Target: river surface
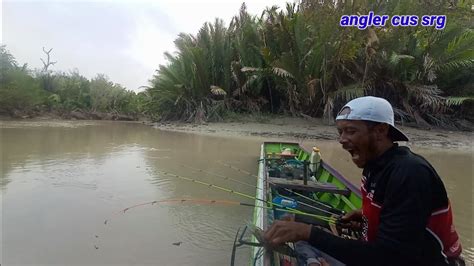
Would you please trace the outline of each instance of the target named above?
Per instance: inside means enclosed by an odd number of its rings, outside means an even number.
[[[256,174],[258,155],[262,138],[243,138],[215,137],[163,131],[137,123],[108,122],[21,121],[0,122],[0,142],[1,240],[0,265],[106,265],[229,265],[234,238],[238,229],[252,220],[252,208],[225,203],[211,204],[201,199],[208,199],[247,202],[251,200],[175,177],[170,173],[218,185],[255,196],[255,178],[223,165],[221,161]],[[473,152],[433,149],[415,149],[432,163],[443,179],[453,206],[456,227],[461,237],[465,256],[469,261],[474,261],[473,226]],[[308,148],[315,144],[321,148],[323,158],[358,185],[361,171],[353,165],[348,154],[335,141],[313,142],[306,141],[302,144]],[[236,256],[236,265],[249,265],[249,248],[238,248]],[[196,200],[184,203],[169,201],[145,204],[154,201],[183,198]],[[238,179],[240,184],[228,179]]]

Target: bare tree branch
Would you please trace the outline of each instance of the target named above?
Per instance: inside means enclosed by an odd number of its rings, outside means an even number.
[[[44,66],[43,67],[43,72],[47,72],[49,67],[49,66],[54,65],[58,61],[50,62],[50,54],[53,48],[52,48],[47,51],[43,46],[43,51],[47,56],[46,63],[41,57],[40,59],[42,62]]]

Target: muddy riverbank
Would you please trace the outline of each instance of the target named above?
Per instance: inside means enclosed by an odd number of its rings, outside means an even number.
[[[179,132],[198,133],[196,134],[233,137],[262,137],[266,138],[301,142],[315,140],[337,140],[338,135],[335,126],[330,126],[325,124],[319,119],[309,119],[285,117],[269,119],[264,122],[224,122],[197,124],[173,122],[171,123],[149,123],[149,125],[162,130]],[[453,131],[438,129],[425,130],[404,126],[397,126],[410,137],[410,142],[404,143],[406,146],[425,148],[442,148],[458,150],[472,150],[473,132],[465,131]]]

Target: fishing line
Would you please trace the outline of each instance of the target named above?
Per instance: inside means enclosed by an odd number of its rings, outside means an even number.
[[[229,180],[249,187],[260,189],[257,186],[235,179],[222,175],[215,173],[203,170],[198,168],[183,164],[179,164],[182,166],[186,168],[191,169],[195,171],[204,173],[221,178],[225,180]]]

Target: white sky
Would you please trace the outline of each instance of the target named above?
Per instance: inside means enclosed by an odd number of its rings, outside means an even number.
[[[223,19],[227,26],[233,16],[237,15],[243,1],[235,0],[201,0],[197,1],[185,0],[125,1],[38,1],[22,1],[0,0],[1,24],[2,32],[1,41],[14,56],[19,64],[27,63],[30,68],[42,68],[41,58],[45,58],[41,47],[52,48],[52,60],[58,63],[49,69],[56,71],[66,71],[77,69],[84,76],[91,78],[100,73],[106,74],[113,81],[137,92],[140,86],[147,85],[158,66],[166,63],[162,53],[175,51],[173,41],[181,31],[195,35],[205,22],[213,22],[216,17]],[[293,0],[248,0],[246,3],[249,13],[259,16],[265,7],[275,5],[284,8],[287,2],[293,2]]]

